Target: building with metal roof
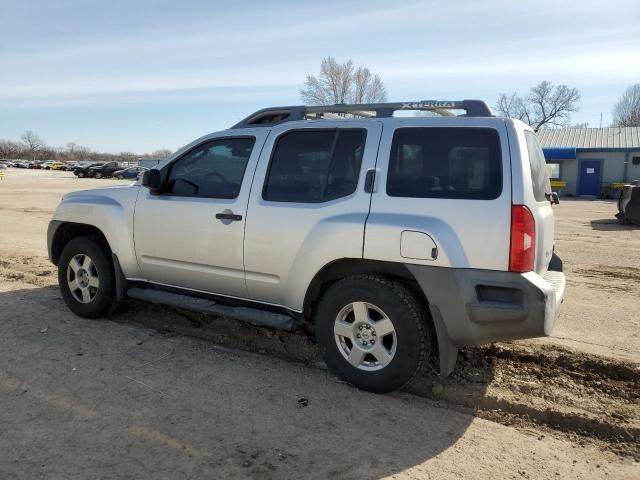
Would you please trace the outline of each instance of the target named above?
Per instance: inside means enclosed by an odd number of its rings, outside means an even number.
[[[577,128],[543,129],[538,132],[538,137],[543,148],[553,186],[563,195],[574,196],[600,196],[613,185],[634,180],[640,180],[640,127],[611,127],[607,128]]]

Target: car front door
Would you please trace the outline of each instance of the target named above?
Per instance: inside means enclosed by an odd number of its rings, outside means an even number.
[[[246,288],[244,271],[243,242],[247,205],[252,179],[258,158],[267,134],[265,130],[246,130],[238,135],[210,139],[198,144],[169,164],[161,190],[157,193],[142,188],[137,201],[134,218],[134,237],[137,260],[145,279],[154,283],[235,297],[246,297]]]

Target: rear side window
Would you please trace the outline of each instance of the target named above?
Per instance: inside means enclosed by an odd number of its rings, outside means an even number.
[[[535,134],[530,131],[525,131],[525,135],[529,159],[534,196],[537,201],[546,201],[546,194],[551,194],[551,190],[548,171],[543,151]]]
[[[307,203],[320,203],[349,195],[356,190],[360,171],[366,135],[366,131],[353,129],[327,130],[315,130],[306,129],[285,133],[276,141],[262,197],[269,201]]]
[[[400,128],[395,131],[392,144],[386,188],[388,196],[425,198],[478,199],[488,200],[497,198],[502,190],[502,165],[499,135],[496,130],[485,128],[437,128]]]

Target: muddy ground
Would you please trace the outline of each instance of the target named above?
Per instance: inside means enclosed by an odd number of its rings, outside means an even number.
[[[62,172],[29,172],[12,170],[0,186],[0,405],[0,453],[0,476],[26,478],[197,477],[207,473],[242,478],[342,477],[347,478],[454,478],[486,474],[494,478],[638,478],[640,468],[640,229],[616,225],[613,202],[565,200],[557,209],[557,251],[563,258],[568,279],[567,298],[551,338],[491,345],[460,352],[457,371],[447,380],[439,380],[428,367],[403,392],[379,397],[358,391],[329,375],[306,329],[287,333],[138,302],[128,302],[109,321],[91,322],[74,317],[66,310],[56,288],[56,271],[47,261],[43,230],[60,196],[67,191],[118,182],[76,179]]]

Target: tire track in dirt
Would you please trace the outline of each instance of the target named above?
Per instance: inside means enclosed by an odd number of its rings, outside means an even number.
[[[441,380],[435,373],[434,360],[404,390],[442,406],[520,429],[535,428],[545,433],[568,437],[579,445],[594,443],[621,456],[640,460],[640,366],[585,354],[555,346],[545,346],[514,342],[467,349],[460,352],[456,370],[451,377]],[[136,302],[125,306],[125,310],[115,316],[128,323],[132,321],[153,328],[166,335],[187,335],[205,339],[228,347],[277,356],[285,360],[302,362],[314,368],[326,369],[316,347],[308,325],[293,333],[270,330],[235,321],[206,316],[195,313]],[[333,381],[340,382],[337,378],[330,376]]]
[[[465,350],[459,360],[459,367],[449,379],[444,380],[441,396],[446,401],[468,408],[481,417],[509,425],[523,426],[534,425],[573,436],[580,441],[595,440],[618,454],[640,459],[640,369],[634,365],[602,358],[552,346],[528,345],[524,341]]]

